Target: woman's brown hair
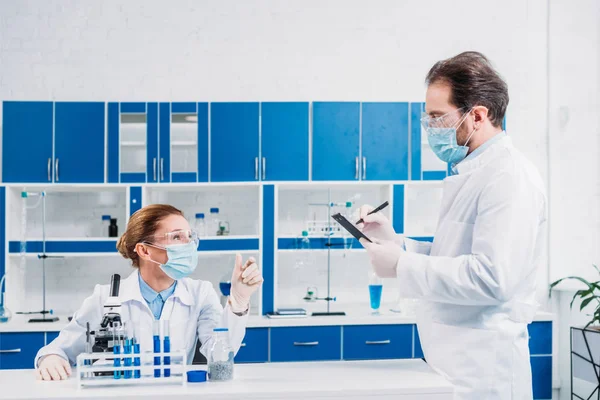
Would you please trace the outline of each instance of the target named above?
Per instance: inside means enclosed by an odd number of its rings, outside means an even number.
[[[134,267],[139,267],[139,256],[135,251],[136,245],[151,237],[156,231],[160,222],[165,218],[171,215],[183,215],[182,211],[170,205],[162,204],[153,204],[142,208],[134,213],[129,219],[126,230],[117,243],[117,249],[124,258],[131,259]]]

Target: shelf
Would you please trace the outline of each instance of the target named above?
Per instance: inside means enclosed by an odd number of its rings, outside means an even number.
[[[123,141],[120,143],[122,147],[144,147],[146,146],[146,142],[142,141]]]
[[[171,144],[171,146],[175,147],[182,146],[197,146],[197,142],[195,141],[172,141]]]
[[[86,254],[115,255],[119,254],[116,249],[117,238],[61,238],[46,240],[46,253],[50,255],[82,255]],[[259,251],[259,240],[258,236],[227,236],[225,237],[213,237],[201,238],[198,249],[199,252],[206,252],[223,253]],[[35,257],[42,252],[42,240],[27,240],[27,256]],[[20,256],[20,241],[9,241],[9,256]]]

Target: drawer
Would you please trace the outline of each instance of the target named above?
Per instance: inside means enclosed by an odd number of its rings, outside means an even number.
[[[44,346],[44,332],[27,332],[25,333],[0,333],[0,369],[29,369],[34,367],[34,358],[40,348]]]
[[[248,328],[241,346],[235,358],[235,363],[259,363],[268,361],[268,328]]]
[[[46,332],[46,340],[45,344],[47,345],[51,343],[57,336],[58,338],[58,336],[60,332]]]
[[[413,325],[414,333],[414,350],[413,357],[416,358],[424,358],[424,354],[423,353],[419,335],[417,325]]]
[[[310,361],[341,360],[341,326],[329,326],[327,327],[291,327],[271,328],[271,362],[296,361]]]
[[[413,341],[412,343],[413,325],[369,325],[367,326],[345,326],[343,329],[343,359],[348,360],[389,359],[411,358],[413,353],[412,349]]]
[[[535,355],[552,355],[552,322],[534,322],[528,326],[529,338],[529,344],[530,354]]]
[[[530,358],[531,364],[533,395],[534,399],[552,399],[552,356],[533,356]]]

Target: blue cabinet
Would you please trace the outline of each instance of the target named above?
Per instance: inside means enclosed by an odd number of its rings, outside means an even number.
[[[55,339],[59,336],[60,332],[46,332],[46,336],[45,345],[47,345],[49,344]]]
[[[108,183],[157,183],[162,173],[163,177],[165,172],[160,170],[161,163],[158,157],[158,103],[108,103]],[[164,168],[164,159],[162,164]]]
[[[528,326],[529,338],[529,347],[531,355],[552,355],[552,322],[534,322]]]
[[[266,102],[261,104],[261,181],[307,181],[309,174],[309,102]]]
[[[54,106],[52,102],[22,102],[4,101],[3,105],[2,164],[2,177],[4,183],[43,183],[52,182],[53,164],[53,114]]]
[[[413,324],[414,334],[414,348],[413,357],[416,358],[422,358],[425,356],[424,355],[420,341],[420,339],[417,326]]]
[[[293,327],[271,328],[271,361],[275,362],[292,361],[314,361],[337,360],[341,359],[341,326],[329,326],[325,327]]]
[[[251,103],[210,103],[210,181],[215,182],[226,182],[259,181],[259,103],[253,102]]]
[[[552,399],[552,356],[532,356],[531,359],[532,385],[533,389],[533,398],[537,400],[547,400]]]
[[[54,135],[55,153],[54,160],[54,182],[59,183],[104,183],[105,135],[105,104],[101,102],[56,102],[55,106]]]
[[[330,180],[337,181],[351,181],[360,179],[360,102],[314,102],[313,107],[313,136],[312,179],[316,181]]]
[[[362,180],[408,180],[409,127],[409,108],[408,103],[362,103],[362,147],[361,176]]]
[[[239,350],[235,358],[235,363],[262,363],[268,361],[268,328],[250,328],[246,330],[245,337]]]
[[[165,183],[172,182],[176,183],[189,182],[208,182],[208,103],[191,103],[161,103],[159,107],[159,169],[160,173],[159,181]]]
[[[33,368],[34,360],[35,356],[40,348],[44,346],[45,342],[43,332],[20,332],[18,333],[0,333],[0,369],[28,369]]]
[[[371,326],[367,325],[365,326],[345,326],[343,332],[343,359],[348,360],[389,359],[396,359],[411,358],[413,353],[412,346],[413,325],[379,325]]]

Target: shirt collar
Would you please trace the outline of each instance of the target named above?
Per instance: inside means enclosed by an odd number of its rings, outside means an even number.
[[[141,278],[138,268],[128,277],[121,282],[119,298],[122,303],[127,301],[136,300],[140,302],[146,302],[145,296],[142,295],[142,281],[147,287],[147,284]],[[172,292],[173,297],[180,300],[184,304],[191,306],[195,304],[194,298],[193,298],[183,280],[178,280],[174,285],[160,293],[162,298],[165,300],[169,297],[164,291],[174,290]],[[150,301],[154,300],[158,294],[157,292],[150,288],[155,296],[149,295]]]
[[[160,292],[161,293],[157,292],[146,283],[143,279],[139,273],[138,275],[139,279],[140,291],[143,298],[149,303],[151,303],[156,300],[157,297],[160,296],[164,303],[168,297],[172,295],[175,290],[177,285],[177,280],[168,288]]]
[[[485,165],[495,158],[500,152],[513,147],[511,138],[507,135],[503,135],[492,143],[485,151],[480,153],[478,157],[467,160],[466,159],[454,166],[453,171],[459,174],[463,174],[471,172]]]
[[[476,158],[480,155],[487,149],[502,139],[507,136],[505,131],[502,131],[486,141],[473,151],[457,164],[453,165],[452,170],[453,174],[457,174],[459,171],[458,165],[465,163],[467,164]]]

